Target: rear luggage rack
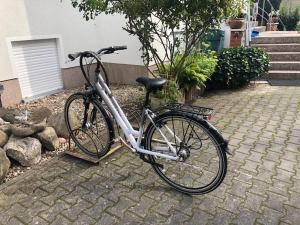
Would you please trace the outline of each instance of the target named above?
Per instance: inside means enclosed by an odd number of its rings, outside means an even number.
[[[155,109],[155,113],[160,114],[166,111],[173,110],[179,111],[187,113],[193,114],[207,120],[211,120],[214,111],[212,108],[200,107],[201,106],[188,105],[177,103],[172,103],[164,106],[160,107],[156,110]]]

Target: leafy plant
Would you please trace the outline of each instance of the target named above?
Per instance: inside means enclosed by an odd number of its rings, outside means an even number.
[[[209,88],[238,88],[248,84],[252,80],[257,79],[264,75],[268,72],[269,68],[269,57],[265,51],[261,49],[253,47],[240,47],[236,48],[223,49],[220,53],[218,57],[218,62],[215,73],[211,76],[211,80],[209,82]]]
[[[298,8],[293,9],[289,9],[285,7],[282,7],[280,11],[280,17],[283,23],[286,27],[286,30],[291,31],[292,31],[296,30],[298,22],[300,21],[300,17],[299,10]],[[283,30],[284,29],[281,23],[279,23],[279,30]]]
[[[159,97],[167,99],[168,102],[176,101],[180,95],[176,94],[176,90],[179,94],[179,90],[187,95],[190,90],[195,87],[199,88],[205,87],[205,83],[213,73],[215,69],[217,62],[217,58],[214,51],[193,51],[191,55],[188,56],[182,69],[177,75],[174,80],[171,81],[164,90],[160,93]],[[164,75],[164,77],[168,77],[171,71],[171,67],[169,63],[164,65],[164,70],[161,70]],[[177,53],[175,64],[180,62],[182,55]],[[174,95],[174,100],[171,96]]]
[[[156,97],[164,100],[165,103],[177,103],[182,97],[182,95],[177,84],[175,80],[168,80],[166,84],[164,86],[163,90],[157,92],[153,95]]]
[[[216,57],[214,52],[210,51],[206,53],[202,52],[196,52],[189,56],[186,61],[185,65],[182,71],[177,75],[176,80],[179,86],[179,88],[185,91],[189,91],[191,88],[196,87],[200,88],[206,85],[205,84],[205,83],[209,77],[214,73],[215,67],[217,63],[217,57]],[[178,57],[180,61],[180,54]]]

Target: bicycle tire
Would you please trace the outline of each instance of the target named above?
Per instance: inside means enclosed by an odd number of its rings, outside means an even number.
[[[72,139],[77,147],[82,151],[88,155],[92,157],[101,157],[105,155],[109,151],[114,139],[114,131],[112,122],[106,111],[103,107],[97,100],[91,99],[83,93],[75,93],[70,96],[67,100],[65,104],[64,113],[66,125],[71,139]],[[80,103],[77,104],[75,108],[76,114],[77,119],[75,119],[81,123],[74,125],[76,127],[72,127],[73,122],[70,121],[70,108],[73,102],[77,100],[83,100],[87,98],[89,98],[88,100],[92,106],[92,109],[89,120],[89,124],[92,130],[88,130],[85,128],[83,128],[83,124],[84,120],[80,114]],[[98,114],[103,120],[101,120],[101,126],[104,122],[107,130],[106,132],[107,138],[106,136],[105,144],[100,143],[101,142],[99,134],[94,132],[93,128],[98,126],[100,122],[94,121]],[[85,140],[85,146],[81,143],[75,132],[82,132],[81,136],[86,135],[85,139],[89,138],[92,140]],[[94,144],[94,150],[91,150],[91,148]],[[100,149],[99,143],[102,144]]]
[[[195,123],[196,126],[202,130],[213,143],[217,154],[219,159],[219,168],[217,173],[210,183],[204,185],[200,187],[192,187],[182,184],[180,184],[169,177],[165,173],[165,166],[163,170],[160,165],[164,165],[160,160],[159,162],[159,157],[148,155],[150,161],[154,170],[159,176],[160,178],[176,190],[183,193],[188,194],[196,195],[203,194],[210,192],[214,190],[221,184],[224,179],[226,175],[227,169],[227,161],[226,150],[222,146],[220,135],[217,131],[211,128],[206,121],[194,115],[187,113],[173,111],[169,111],[158,116],[154,118],[154,126],[151,122],[148,126],[145,132],[144,139],[144,148],[153,151],[152,139],[157,126],[161,129],[172,119],[174,123],[174,118]],[[173,161],[175,164],[182,163],[177,161],[176,162]],[[190,152],[190,156],[195,153]],[[198,173],[188,173],[193,175]],[[176,173],[179,169],[175,169]],[[186,133],[187,133],[189,128],[187,128]],[[209,155],[205,152],[203,154]],[[199,167],[197,166],[191,165],[194,167]],[[167,162],[165,159],[162,160]],[[172,130],[175,131],[175,129]]]

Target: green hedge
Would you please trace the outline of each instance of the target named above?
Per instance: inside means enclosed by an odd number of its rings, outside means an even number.
[[[218,63],[215,72],[211,77],[207,85],[209,89],[235,88],[239,88],[246,85],[251,81],[259,78],[267,73],[269,69],[269,57],[265,51],[261,49],[248,46],[250,47],[243,47],[223,49],[218,56]]]

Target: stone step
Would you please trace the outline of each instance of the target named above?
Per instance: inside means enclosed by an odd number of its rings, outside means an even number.
[[[272,80],[268,80],[269,84],[272,86],[298,86],[299,88],[300,84],[300,80],[294,80],[278,79],[270,79]]]
[[[270,55],[270,60],[273,61],[300,61],[300,52],[268,52],[269,57]]]
[[[271,67],[271,70],[275,70],[280,71],[278,70],[283,70],[288,71],[286,70],[296,71],[300,71],[300,61],[296,62],[298,61],[275,61],[277,62],[272,62],[270,63]]]
[[[290,80],[300,80],[300,71],[280,70],[270,70],[268,76],[269,79],[278,79],[285,80],[283,79]]]
[[[296,43],[300,43],[300,35],[298,36],[289,36],[269,37],[260,36],[255,38],[252,38],[251,43],[256,44],[281,44]]]
[[[291,43],[287,44],[254,44],[251,46],[262,48],[266,50],[268,52],[300,52],[300,43]]]

